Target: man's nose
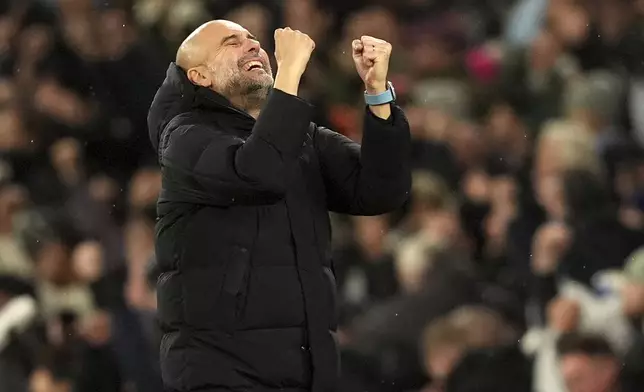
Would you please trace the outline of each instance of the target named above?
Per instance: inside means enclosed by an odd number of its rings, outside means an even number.
[[[257,52],[257,54],[260,50],[260,44],[257,40],[248,38],[246,44],[247,46],[246,51],[251,52]]]

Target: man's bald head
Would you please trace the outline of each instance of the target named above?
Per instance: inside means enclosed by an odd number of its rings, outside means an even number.
[[[203,64],[212,53],[220,45],[217,45],[223,38],[235,32],[242,34],[248,33],[243,27],[233,22],[225,20],[215,20],[204,23],[192,32],[182,43],[177,51],[176,60],[176,64],[184,70]]]
[[[273,83],[272,72],[267,54],[260,46],[256,38],[243,27],[233,22],[225,20],[214,20],[201,25],[185,39],[178,49],[176,57],[176,64],[185,71],[189,79],[193,84],[209,88],[225,96],[232,101],[250,94],[265,96]]]

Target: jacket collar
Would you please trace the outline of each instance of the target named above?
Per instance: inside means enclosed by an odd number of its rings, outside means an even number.
[[[148,126],[149,136],[154,148],[158,148],[159,139],[164,128],[173,118],[180,114],[199,109],[214,113],[222,118],[224,124],[231,128],[250,131],[255,121],[249,114],[233,106],[227,98],[209,89],[192,84],[182,69],[173,62],[168,67],[165,79],[156,94],[148,112]]]

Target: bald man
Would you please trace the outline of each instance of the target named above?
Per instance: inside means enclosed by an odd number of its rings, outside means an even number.
[[[365,83],[364,134],[361,146],[341,135],[311,122],[312,107],[297,96],[301,78],[316,44],[306,34],[286,28],[275,31],[276,75],[274,79],[268,56],[254,36],[243,27],[227,21],[212,21],[198,28],[182,44],[152,104],[148,118],[150,136],[158,155],[163,175],[163,186],[157,208],[159,217],[156,232],[156,258],[162,274],[158,280],[158,313],[164,332],[161,348],[161,368],[166,391],[306,392],[335,392],[339,366],[335,340],[336,308],[334,267],[330,255],[330,232],[329,211],[357,215],[380,215],[403,206],[410,187],[410,132],[404,113],[394,104],[395,96],[386,74],[392,45],[367,35],[353,41],[352,51],[358,73]]]

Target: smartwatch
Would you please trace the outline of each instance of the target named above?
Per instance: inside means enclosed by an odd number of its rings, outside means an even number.
[[[367,105],[374,106],[381,105],[393,102],[396,100],[396,96],[394,88],[391,82],[389,80],[387,83],[387,90],[383,93],[372,95],[369,94],[365,91],[364,95],[365,101]]]

